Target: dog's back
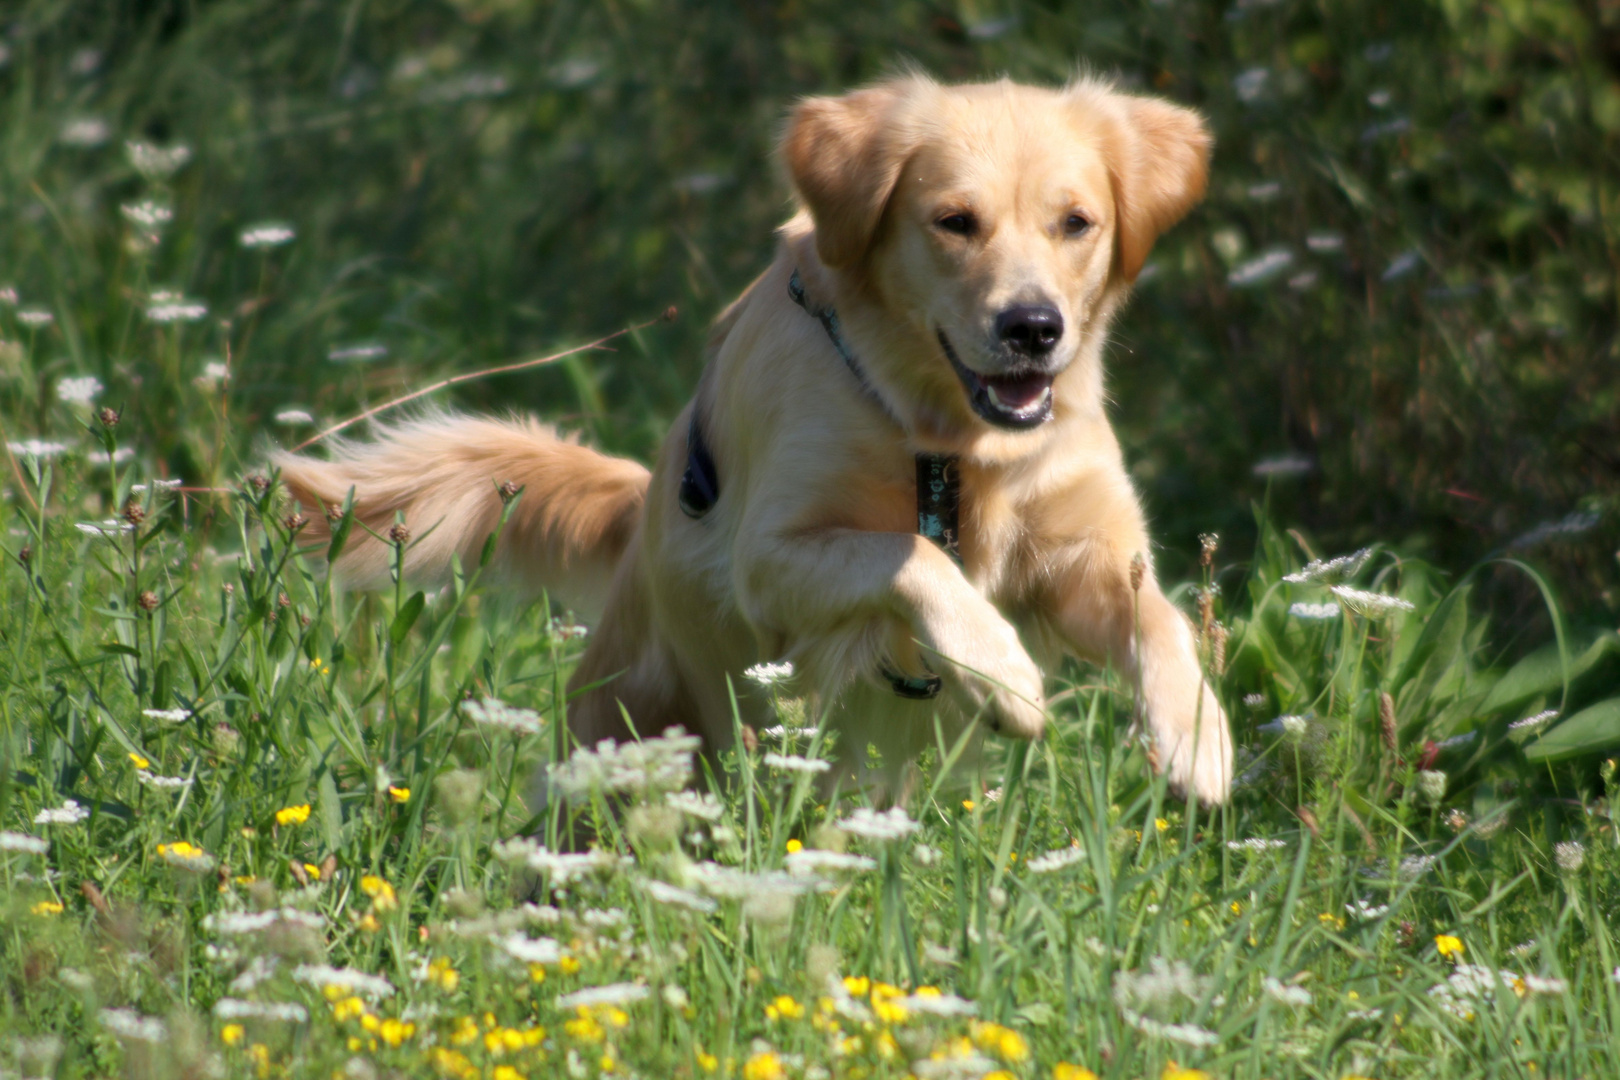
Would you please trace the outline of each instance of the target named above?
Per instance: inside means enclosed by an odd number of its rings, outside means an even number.
[[[328,462],[285,453],[272,458],[288,490],[310,517],[307,536],[318,540],[327,534],[326,510],[343,505],[351,489],[355,492],[355,518],[375,533],[386,534],[401,513],[415,542],[407,552],[406,573],[421,584],[445,579],[454,553],[470,571],[502,514],[504,484],[507,496],[520,488],[522,496],[498,546],[492,569],[498,579],[532,594],[544,589],[588,620],[600,613],[614,572],[635,531],[649,484],[649,470],[634,461],[608,456],[559,437],[554,430],[531,420],[500,421],[445,414],[435,414],[383,428],[372,443],[337,443]],[[373,588],[388,582],[391,554],[388,546],[356,529],[335,569],[350,587]]]

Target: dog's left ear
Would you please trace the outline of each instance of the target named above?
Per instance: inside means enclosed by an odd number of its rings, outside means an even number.
[[[1159,99],[1110,92],[1116,123],[1113,158],[1110,165],[1116,208],[1116,236],[1119,271],[1127,282],[1135,281],[1157,238],[1180,219],[1202,198],[1206,188],[1213,139],[1200,113]]]
[[[817,253],[827,266],[840,269],[858,262],[869,249],[906,158],[916,146],[916,138],[900,115],[907,97],[933,85],[918,77],[898,79],[839,97],[814,97],[803,100],[792,113],[781,144],[781,153],[796,192],[815,222]]]

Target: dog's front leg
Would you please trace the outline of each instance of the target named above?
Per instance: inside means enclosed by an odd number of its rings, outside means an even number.
[[[834,693],[851,679],[871,672],[884,660],[885,644],[896,627],[938,655],[930,662],[964,710],[1005,735],[1030,738],[1040,734],[1045,718],[1041,674],[1005,618],[975,590],[948,557],[926,539],[913,535],[832,528],[762,534],[739,550],[737,592],[744,612],[772,654],[794,656],[821,692]]]
[[[1232,769],[1232,745],[1227,720],[1199,663],[1190,622],[1162,593],[1149,564],[1142,564],[1138,588],[1132,589],[1131,552],[1098,538],[1073,544],[1059,561],[1053,609],[1060,632],[1080,656],[1107,660],[1138,686],[1156,761],[1180,795],[1194,794],[1204,803],[1224,803],[1229,793]]]

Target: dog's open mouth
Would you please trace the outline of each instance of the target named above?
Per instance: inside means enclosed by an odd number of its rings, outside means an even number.
[[[984,420],[999,427],[1015,429],[1028,429],[1039,425],[1051,418],[1053,403],[1053,373],[1030,369],[995,375],[982,375],[965,366],[960,360],[944,333],[940,331],[938,335],[942,347],[963,385],[973,409]]]

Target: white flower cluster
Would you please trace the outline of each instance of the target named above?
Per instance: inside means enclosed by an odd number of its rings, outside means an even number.
[[[672,791],[686,788],[693,776],[693,757],[701,745],[700,737],[688,735],[680,727],[671,727],[659,737],[616,744],[611,740],[603,740],[593,749],[581,748],[565,762],[551,767],[548,774],[551,782],[566,798],[577,799],[594,793],[619,793],[641,796],[657,791]]]
[[[1262,979],[1262,988],[1265,994],[1280,1003],[1294,1007],[1305,1007],[1311,1005],[1313,1001],[1312,993],[1299,986],[1284,983],[1272,976],[1267,976]]]
[[[522,734],[537,734],[541,729],[541,719],[537,711],[512,707],[495,698],[485,698],[480,701],[467,701],[462,703],[462,710],[472,721],[485,726],[499,728]]]
[[[1509,730],[1521,730],[1538,728],[1558,716],[1558,709],[1548,709],[1509,724]]]
[[[1357,574],[1371,555],[1372,550],[1369,546],[1349,555],[1326,560],[1313,560],[1302,570],[1282,577],[1284,582],[1296,584],[1309,583],[1331,584],[1341,582]]]
[[[639,879],[636,884],[655,901],[669,907],[682,908],[703,914],[707,914],[717,910],[718,906],[714,900],[689,890],[655,879]]]
[[[1066,848],[1055,849],[1030,859],[1026,865],[1029,872],[1039,874],[1050,873],[1081,862],[1086,858],[1086,851],[1078,846],[1071,846]]]
[[[206,305],[186,298],[181,293],[169,290],[160,290],[152,294],[145,313],[150,321],[158,323],[194,322],[206,317],[208,309]]]
[[[1270,734],[1283,735],[1293,739],[1301,739],[1308,733],[1309,722],[1307,717],[1291,714],[1280,716],[1265,724],[1258,725],[1257,730]]]
[[[101,1009],[99,1016],[103,1026],[120,1038],[138,1042],[161,1043],[167,1039],[168,1031],[162,1020],[144,1016],[128,1008]]]
[[[81,822],[90,816],[90,812],[73,799],[67,799],[60,808],[40,810],[33,819],[35,824],[73,825]]]
[[[493,943],[510,956],[523,963],[555,964],[562,958],[562,951],[557,941],[549,937],[531,938],[519,932],[513,932],[503,937],[493,938]]]
[[[785,856],[783,865],[791,875],[805,877],[826,872],[860,872],[874,870],[878,863],[869,857],[848,853],[808,848],[802,848]]]
[[[173,777],[156,774],[148,770],[142,769],[137,771],[136,778],[143,785],[160,790],[182,790],[191,787],[194,782],[194,777]]]
[[[61,379],[56,385],[57,398],[65,403],[85,405],[89,405],[104,388],[99,379],[94,376],[80,376]]]
[[[724,814],[724,807],[713,794],[706,792],[701,793],[689,790],[670,792],[665,798],[665,805],[685,815],[709,822],[718,821]]]
[[[837,822],[837,827],[850,834],[878,842],[887,842],[899,840],[917,830],[919,824],[907,815],[903,808],[896,806],[882,813],[865,807],[856,809],[850,816]]]
[[[898,999],[893,1003],[909,1011],[941,1017],[960,1017],[976,1015],[978,1010],[975,1002],[952,994],[938,992],[929,994],[916,993]]]
[[[225,912],[205,916],[202,922],[203,928],[222,936],[235,936],[265,931],[282,925],[320,931],[325,928],[325,921],[320,915],[290,907],[283,907],[259,912]]]
[[[645,1000],[650,994],[649,987],[639,983],[619,983],[596,987],[586,988],[559,997],[555,1003],[560,1010],[570,1010],[580,1007],[592,1008],[604,1006],[622,1006]]]
[[[192,714],[190,710],[184,709],[144,709],[141,714],[146,718],[168,723],[180,723],[189,719]]]
[[[1120,971],[1116,974],[1113,990],[1114,1002],[1121,1016],[1130,1026],[1146,1034],[1193,1046],[1214,1046],[1220,1040],[1215,1033],[1194,1024],[1168,1022],[1146,1015],[1150,1012],[1168,1009],[1179,1000],[1201,1002],[1209,992],[1212,980],[1196,975],[1184,961],[1167,961],[1161,957],[1152,957],[1148,970]]]
[[[1540,994],[1561,994],[1567,991],[1567,984],[1561,979],[1536,976],[1522,976],[1509,970],[1494,970],[1479,965],[1458,964],[1445,981],[1430,988],[1429,993],[1442,1009],[1461,1019],[1472,1019],[1474,1010],[1469,1003],[1492,999],[1499,989],[1510,991],[1519,997]]]
[[[492,852],[498,859],[508,862],[521,862],[534,872],[546,874],[554,887],[566,885],[571,880],[589,875],[610,875],[630,864],[631,860],[597,849],[581,853],[552,852],[538,842],[525,838],[514,838],[494,845]]]
[[[133,224],[151,232],[159,231],[173,219],[173,209],[152,200],[142,200],[141,202],[121,205],[120,211],[124,218]]]
[[[251,226],[240,234],[239,242],[243,248],[254,249],[279,247],[292,241],[295,237],[295,232],[289,225],[273,222],[267,222]]]
[[[1333,585],[1330,590],[1344,606],[1368,618],[1377,619],[1415,610],[1415,605],[1408,601],[1395,597],[1341,585]]]
[[[1226,847],[1232,851],[1240,851],[1259,852],[1285,848],[1287,845],[1285,841],[1279,839],[1259,838],[1246,838],[1239,840],[1226,841]]]
[[[1565,841],[1554,844],[1554,860],[1560,870],[1572,874],[1578,872],[1584,864],[1586,856],[1585,846],[1577,841]]]
[[[831,766],[827,760],[808,758],[796,755],[789,755],[773,752],[766,752],[761,759],[765,766],[782,771],[809,774],[827,772]]]
[[[795,673],[793,663],[784,661],[779,663],[762,663],[751,666],[744,671],[744,676],[762,687],[770,687],[791,679]]]
[[[125,149],[132,166],[147,180],[161,180],[173,175],[191,159],[192,151],[187,145],[177,144],[166,148],[139,141],[126,141]]]
[[[213,1015],[218,1019],[226,1021],[244,1019],[251,1019],[301,1023],[307,1021],[308,1013],[304,1006],[294,1003],[249,1001],[231,998],[221,998],[214,1004]]]
[[[31,854],[43,854],[47,852],[50,844],[46,840],[26,834],[9,831],[0,831],[0,851],[19,852]]]
[[[305,409],[289,408],[278,411],[273,417],[274,422],[286,426],[308,425],[314,423],[314,416]]]
[[[1363,922],[1374,921],[1383,917],[1390,910],[1388,905],[1375,905],[1365,900],[1358,899],[1345,905],[1345,909],[1351,917]]]
[[[1342,611],[1340,605],[1334,602],[1320,603],[1296,602],[1289,607],[1289,614],[1293,617],[1308,620],[1328,620],[1338,618]]]
[[[82,533],[100,538],[109,539],[134,531],[134,526],[127,522],[116,519],[108,519],[100,522],[81,522],[75,523],[75,528]]]
[[[301,964],[292,971],[292,979],[324,991],[328,987],[334,987],[372,999],[388,997],[394,993],[394,987],[387,979],[351,968],[337,968],[326,965]]]
[[[22,441],[7,443],[8,451],[20,457],[30,457],[41,460],[46,460],[57,457],[67,451],[68,447],[65,443],[30,438]]]

